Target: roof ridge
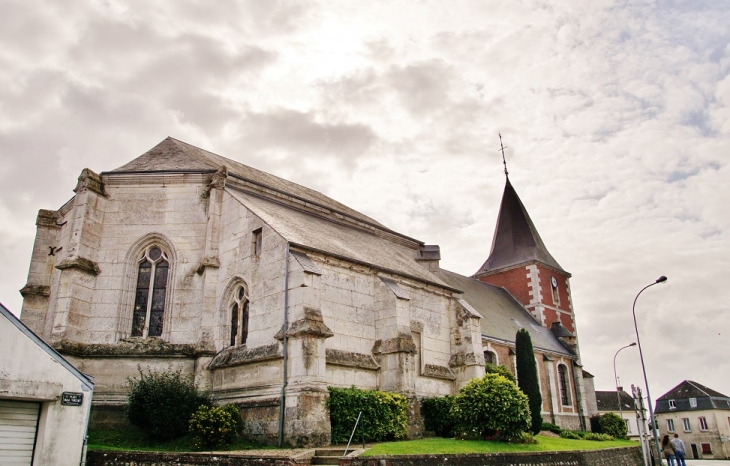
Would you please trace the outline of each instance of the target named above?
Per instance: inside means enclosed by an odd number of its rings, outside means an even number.
[[[703,393],[707,396],[712,396],[704,389],[708,388],[696,382],[689,380],[685,380],[685,382],[691,385]]]

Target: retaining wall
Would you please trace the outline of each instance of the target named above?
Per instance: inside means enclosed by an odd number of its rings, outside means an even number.
[[[358,457],[351,457],[340,459],[339,466],[442,466],[446,463],[450,466],[636,466],[644,465],[639,446],[587,451],[535,452],[444,455],[413,455]],[[283,451],[281,456],[248,454],[244,452],[215,454],[207,453],[178,453],[94,451],[88,453],[87,466],[196,466],[209,465],[232,466],[295,466],[310,465],[314,450],[287,455]]]

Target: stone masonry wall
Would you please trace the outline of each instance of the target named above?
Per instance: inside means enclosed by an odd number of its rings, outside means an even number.
[[[473,454],[455,455],[411,455],[374,457],[348,457],[339,459],[339,466],[441,466],[445,464],[456,466],[482,466],[486,464],[493,466],[639,466],[643,464],[639,446],[589,451]],[[89,452],[87,458],[87,466],[191,466],[215,464],[225,466],[288,466],[312,464],[313,450],[287,456],[261,456],[244,452],[234,453],[166,453],[144,452],[117,452],[95,451]]]
[[[379,457],[359,457],[343,459],[339,462],[340,466],[440,466],[447,464],[454,466],[482,466],[486,464],[493,466],[641,466],[643,463],[639,447],[630,447],[588,451],[507,453],[448,455],[406,455]]]

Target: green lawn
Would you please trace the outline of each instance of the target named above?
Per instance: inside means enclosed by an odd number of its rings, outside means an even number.
[[[559,438],[544,437],[539,434],[536,438],[539,443],[530,445],[515,444],[493,441],[467,440],[461,440],[438,438],[433,438],[418,440],[393,442],[377,444],[363,454],[365,456],[394,455],[477,453],[494,452],[554,451],[563,450],[590,450],[617,447],[636,446],[639,443],[629,440],[603,441],[576,440]]]
[[[88,450],[111,450],[144,451],[179,452],[196,451],[193,440],[190,436],[187,436],[167,442],[163,442],[148,440],[141,431],[134,429],[121,429],[117,430],[89,430]],[[216,449],[218,451],[229,451],[272,448],[264,446],[249,440],[238,439],[237,441],[230,445],[223,446]]]

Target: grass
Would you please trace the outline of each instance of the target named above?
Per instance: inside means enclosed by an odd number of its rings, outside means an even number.
[[[172,452],[188,452],[197,450],[192,437],[187,436],[166,442],[156,441],[148,439],[142,431],[135,429],[120,429],[116,430],[89,430],[88,450],[147,451]],[[268,449],[273,447],[264,446],[252,441],[238,438],[233,444],[218,447],[215,451],[232,451],[256,449]]]
[[[398,455],[437,454],[456,454],[502,452],[529,452],[571,450],[590,450],[619,447],[635,446],[639,443],[629,440],[601,441],[577,440],[547,437],[537,435],[538,443],[529,445],[504,443],[496,441],[462,440],[439,438],[433,438],[418,440],[392,442],[377,444],[363,454],[365,456]]]

